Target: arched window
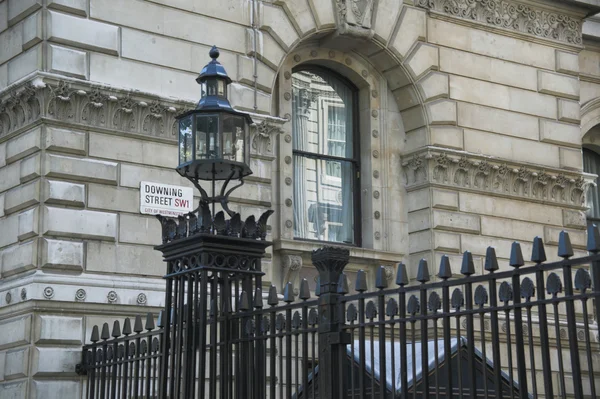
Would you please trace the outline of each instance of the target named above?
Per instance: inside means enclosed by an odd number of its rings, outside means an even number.
[[[600,222],[600,185],[589,187],[586,198],[586,206],[589,208],[587,212],[587,220],[595,222]],[[594,151],[583,147],[583,167],[585,172],[600,175],[600,155]],[[597,184],[599,179],[596,179]]]
[[[360,208],[358,201],[359,155],[356,130],[357,126],[357,90],[349,83],[337,75],[325,69],[305,67],[292,73],[293,111],[292,131],[293,141],[294,182],[294,238],[298,239],[315,240],[360,245]]]

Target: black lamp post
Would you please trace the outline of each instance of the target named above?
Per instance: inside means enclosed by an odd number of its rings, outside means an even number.
[[[191,181],[201,193],[201,202],[214,204],[218,202],[229,215],[233,217],[233,212],[228,209],[228,197],[231,192],[242,185],[244,177],[252,174],[249,165],[249,126],[253,121],[248,114],[234,110],[227,99],[227,88],[231,81],[224,68],[217,60],[220,54],[214,45],[209,53],[212,60],[205,66],[196,80],[201,85],[201,97],[196,108],[177,117],[179,124],[179,160],[178,173]],[[211,197],[199,184],[199,180],[212,181],[212,193]],[[220,193],[216,195],[216,183],[219,179],[224,181]],[[232,179],[239,180],[239,184],[228,190],[227,186]]]

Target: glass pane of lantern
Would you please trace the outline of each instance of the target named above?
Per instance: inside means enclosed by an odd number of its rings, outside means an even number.
[[[180,164],[191,161],[193,157],[192,117],[189,116],[179,121],[179,146]]]
[[[225,82],[222,80],[218,80],[218,95],[224,97],[225,95]]]
[[[223,159],[245,163],[244,157],[245,141],[245,122],[243,117],[232,115],[224,115],[223,126]]]
[[[206,81],[207,87],[207,93],[209,96],[213,96],[217,95],[217,79],[210,79]]]
[[[214,159],[220,157],[219,140],[219,133],[218,128],[219,120],[217,115],[197,115],[196,124],[196,159]]]
[[[206,82],[202,82],[201,85],[201,98],[207,97],[206,96]]]

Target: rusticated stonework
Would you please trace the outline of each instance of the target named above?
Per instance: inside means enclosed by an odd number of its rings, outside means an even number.
[[[577,45],[582,45],[582,22],[569,16],[555,13],[510,1],[502,0],[417,0],[417,6],[461,18],[479,22],[498,27],[532,35],[543,38],[556,40]]]
[[[450,151],[443,151],[437,150],[419,153],[406,158],[402,164],[408,191],[427,183],[438,185],[449,186],[455,189],[464,189],[534,201],[541,201],[577,207],[583,207],[585,199],[585,192],[588,186],[593,185],[593,179],[581,174],[538,168],[528,165],[509,164],[480,157],[467,157],[463,154]]]

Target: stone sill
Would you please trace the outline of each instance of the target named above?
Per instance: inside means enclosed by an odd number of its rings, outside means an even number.
[[[350,246],[343,246],[350,251],[350,264],[368,265],[393,264],[400,262],[404,258],[404,254],[400,253],[377,250]],[[336,246],[335,244],[324,242],[313,242],[297,240],[277,240],[273,242],[273,250],[284,252],[287,254],[305,255],[309,260],[313,250],[329,245]]]

